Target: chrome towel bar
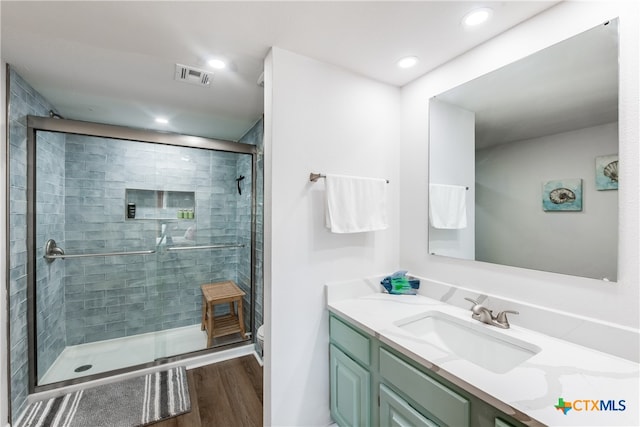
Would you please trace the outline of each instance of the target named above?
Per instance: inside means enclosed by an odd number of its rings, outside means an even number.
[[[310,175],[309,179],[311,182],[315,182],[319,179],[322,178],[326,178],[326,175],[321,174],[317,173],[310,173]]]
[[[156,253],[155,250],[134,251],[88,254],[73,254],[71,255],[65,254],[63,249],[57,246],[55,240],[49,239],[45,245],[45,253],[44,257],[48,262],[52,262],[57,259],[76,258],[90,257],[109,256],[143,255]]]
[[[70,255],[65,253],[63,249],[57,246],[55,240],[49,239],[45,245],[45,253],[44,258],[50,263],[57,259],[92,257],[111,256],[146,255],[156,253],[156,250],[129,251],[123,252],[96,253],[88,254],[74,254]],[[173,247],[166,248],[167,251],[195,250],[208,249],[242,248],[246,246],[243,244],[226,244],[224,245],[211,245],[195,246]]]
[[[208,249],[215,249],[236,248],[245,247],[245,244],[228,244],[224,245],[212,245],[200,246],[170,247],[165,250],[169,251],[193,250]]]
[[[319,173],[310,173],[309,180],[309,181],[314,182],[318,181],[318,179],[322,178],[326,178],[326,175]],[[387,179],[386,182],[387,183],[391,182]]]

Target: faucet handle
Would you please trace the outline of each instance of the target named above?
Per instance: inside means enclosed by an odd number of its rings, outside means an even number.
[[[470,298],[465,297],[465,299],[475,304],[471,308],[472,313],[472,317],[478,320],[482,321],[486,323],[494,318],[493,317],[492,311],[477,301]]]
[[[496,322],[502,325],[507,328],[509,327],[509,323],[507,318],[507,314],[519,314],[519,312],[514,310],[505,310],[500,312],[499,312],[495,319]]]
[[[464,299],[474,304],[475,305],[479,305],[479,302],[473,299],[466,297]]]
[[[473,313],[475,315],[479,315],[483,308],[479,302],[470,298],[465,297],[464,299],[465,299],[473,303],[473,305],[470,309]]]

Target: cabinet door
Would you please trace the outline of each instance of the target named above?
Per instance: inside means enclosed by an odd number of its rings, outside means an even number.
[[[382,383],[380,386],[380,426],[389,427],[439,427],[436,423],[428,419],[413,408],[405,401]]]
[[[434,418],[438,419],[441,424],[452,427],[472,427],[470,423],[471,403],[468,399],[407,363],[403,360],[385,349],[380,349],[380,375],[388,382],[400,390]]]
[[[341,427],[368,427],[370,423],[370,375],[368,371],[359,365],[333,345],[330,345],[330,385],[331,389],[330,406],[331,415],[336,423]]]

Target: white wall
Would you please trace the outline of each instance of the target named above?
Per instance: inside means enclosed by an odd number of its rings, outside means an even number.
[[[436,184],[457,185],[467,187],[466,195],[467,227],[460,229],[439,229],[429,226],[429,253],[471,260],[475,259],[475,130],[475,113],[433,98],[430,102],[430,140],[436,142],[430,146],[429,158],[433,160],[429,172],[430,182]]]
[[[640,14],[638,2],[563,2],[431,72],[402,89],[401,206],[412,205],[412,209],[403,209],[400,213],[400,264],[417,275],[461,286],[483,293],[498,295],[562,311],[636,328],[639,324],[640,274],[638,260],[640,256],[640,237],[638,221],[640,216],[639,155],[638,145],[640,112],[638,76],[640,72],[638,65]],[[428,238],[427,218],[428,98],[602,23],[602,22],[620,16],[620,157],[623,161],[621,181],[626,184],[619,189],[620,208],[619,221],[620,229],[618,283],[607,283],[601,281],[476,262],[429,256],[426,243]],[[589,338],[598,341],[598,333]]]
[[[274,47],[265,62],[265,340],[265,425],[284,426],[329,425],[328,318],[324,293],[325,282],[387,274],[393,271],[398,262],[399,138],[400,92],[397,88],[373,81],[324,63]],[[389,230],[352,234],[332,234],[324,226],[324,181],[309,182],[309,172],[329,173],[386,178],[390,180],[388,196]]]
[[[7,129],[6,118],[6,80],[6,63],[0,60],[0,159],[0,192],[2,195],[0,202],[0,243],[2,246],[0,253],[0,425],[6,424],[8,419],[8,383],[7,374],[8,370],[7,361],[8,354],[7,337],[7,294],[6,289],[8,280],[7,275],[6,254],[8,249],[7,245],[6,224],[6,166],[7,149],[6,133]]]
[[[612,123],[543,137],[493,146],[476,152],[476,217],[477,231],[476,260],[566,274],[576,274],[586,277],[616,280],[617,271],[618,215],[618,190],[598,191],[595,187],[595,157],[605,155],[616,154],[618,150],[618,123]],[[542,209],[541,188],[543,182],[563,178],[582,178],[583,208],[581,212],[546,212]]]

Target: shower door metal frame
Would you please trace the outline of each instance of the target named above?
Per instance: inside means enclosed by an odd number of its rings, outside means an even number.
[[[250,330],[255,330],[256,267],[257,167],[257,156],[258,150],[256,146],[233,141],[186,135],[74,120],[34,116],[28,115],[27,120],[27,242],[27,305],[29,393],[44,391],[145,368],[206,353],[211,353],[219,350],[219,348],[210,348],[194,352],[172,356],[144,364],[127,367],[111,371],[44,385],[37,385],[36,309],[36,228],[36,135],[38,131],[52,132],[158,144],[211,150],[251,155],[252,184],[251,195],[251,268],[250,281],[251,292],[250,299],[251,303]],[[242,342],[221,347],[228,348],[244,344]],[[250,340],[255,341],[253,332]]]

